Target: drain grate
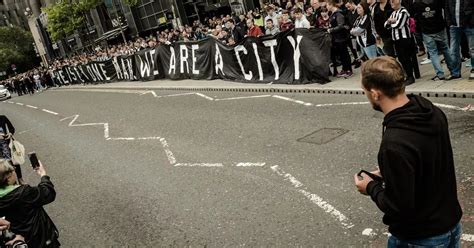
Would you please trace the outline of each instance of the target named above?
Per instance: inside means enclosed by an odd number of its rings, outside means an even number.
[[[299,142],[303,142],[321,145],[326,144],[343,135],[348,132],[349,132],[349,130],[337,128],[322,128],[310,134],[298,139],[297,141]]]

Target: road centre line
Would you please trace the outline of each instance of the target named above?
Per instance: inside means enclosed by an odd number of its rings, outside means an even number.
[[[262,167],[267,163],[255,163],[243,162],[245,163],[240,162],[242,163],[238,163],[234,166],[239,167]]]
[[[177,163],[173,165],[176,167],[223,167],[223,164],[221,163]]]
[[[43,112],[46,112],[54,115],[58,115],[58,113],[45,109],[42,109]]]
[[[21,106],[25,106],[23,105],[25,104],[17,102],[16,104]]]
[[[304,195],[306,198],[326,212],[330,214],[334,218],[346,229],[349,229],[355,226],[351,223],[347,217],[334,207],[326,201],[325,201],[319,196],[315,194],[311,193],[301,187],[305,186],[292,175],[283,171],[278,165],[273,165],[275,166],[270,167],[276,174],[284,178],[285,181],[289,181],[297,191]]]
[[[38,107],[30,105],[25,105],[28,107],[34,109],[38,109]]]

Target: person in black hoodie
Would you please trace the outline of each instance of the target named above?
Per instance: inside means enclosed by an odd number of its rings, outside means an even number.
[[[41,162],[39,167],[35,168],[35,172],[41,176],[41,181],[36,188],[28,185],[20,185],[16,184],[16,174],[14,169],[7,160],[0,160],[0,216],[4,216],[10,223],[10,230],[14,233],[23,236],[26,242],[29,247],[60,247],[58,240],[59,234],[56,227],[44,209],[43,206],[52,202],[55,200],[56,194],[54,187]]]
[[[379,169],[370,173],[359,173],[354,176],[355,183],[359,192],[370,196],[384,215],[383,220],[392,235],[388,241],[388,247],[409,247],[413,245],[435,247],[459,247],[461,232],[460,220],[462,215],[462,211],[457,196],[457,189],[452,149],[449,136],[447,119],[444,113],[425,98],[418,96],[407,96],[405,92],[404,79],[402,66],[393,58],[385,56],[369,60],[362,67],[361,73],[363,89],[374,109],[381,111],[385,114],[383,125],[383,135],[378,156]],[[433,243],[435,239],[439,243]]]

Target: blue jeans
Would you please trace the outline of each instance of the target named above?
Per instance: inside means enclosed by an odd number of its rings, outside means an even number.
[[[448,232],[444,234],[423,239],[413,240],[401,240],[392,235],[389,237],[387,247],[390,248],[423,248],[421,247],[430,248],[460,248],[460,240],[462,232],[462,228],[459,222],[453,229]]]
[[[461,71],[460,45],[461,37],[461,32],[464,32],[467,38],[469,44],[469,48],[471,57],[471,71],[474,66],[474,28],[460,27],[451,26],[450,29],[451,42],[450,43],[451,54],[455,67],[452,72],[453,75],[458,76],[460,75]]]
[[[366,46],[368,47],[363,47],[364,52],[369,59],[377,57],[377,48],[375,44],[374,45]]]
[[[440,78],[444,78],[444,73],[439,57],[438,52],[441,52],[444,56],[447,65],[452,74],[455,69],[455,65],[451,56],[450,55],[449,51],[446,31],[443,29],[440,33],[428,34],[423,33],[423,41],[427,49],[437,76]]]

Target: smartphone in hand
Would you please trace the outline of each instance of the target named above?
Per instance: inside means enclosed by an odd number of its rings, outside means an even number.
[[[32,169],[35,169],[40,166],[39,163],[37,156],[35,152],[32,152],[28,154],[29,159],[32,167],[34,168]]]

